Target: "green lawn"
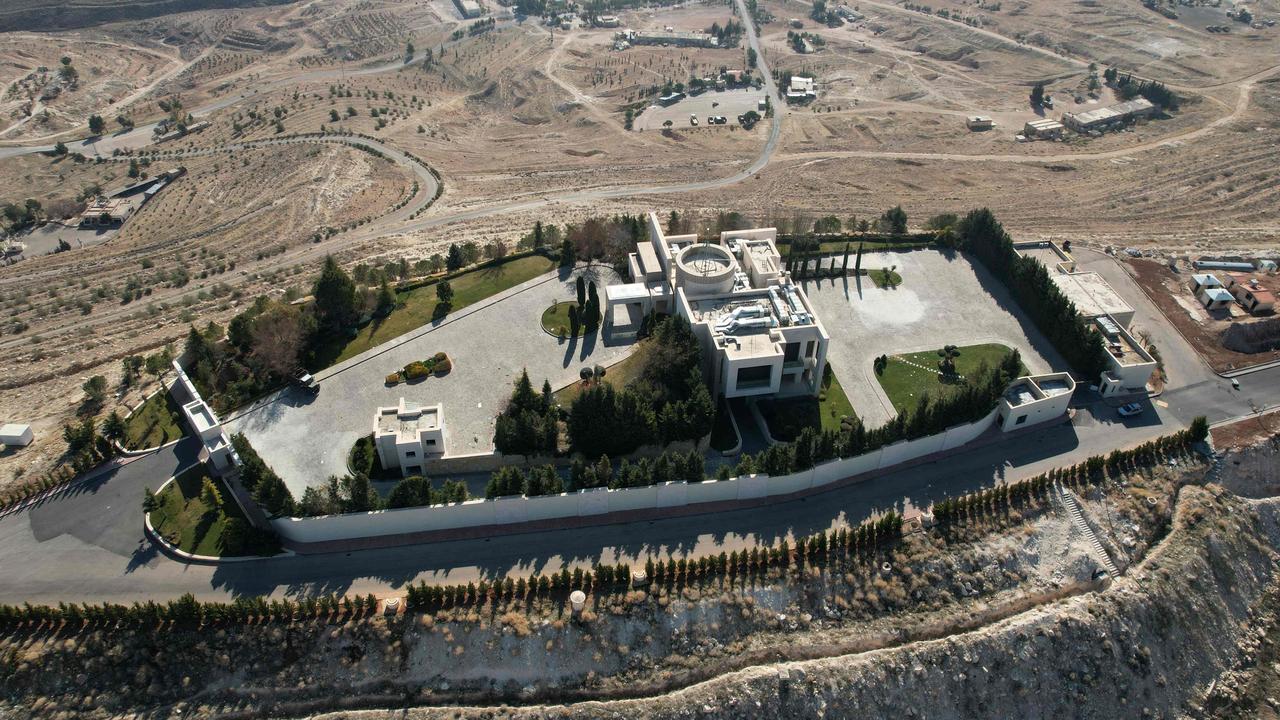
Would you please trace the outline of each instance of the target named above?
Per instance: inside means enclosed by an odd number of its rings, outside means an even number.
[[[148,399],[141,405],[125,420],[126,434],[122,444],[129,450],[140,450],[159,446],[181,437],[184,433],[184,426],[180,409],[172,399],[170,393],[161,391]]]
[[[386,317],[376,319],[362,327],[345,345],[321,354],[320,363],[326,366],[348,359],[431,322],[436,316],[438,305],[435,283],[398,294],[396,308]],[[482,268],[465,273],[449,281],[454,292],[450,311],[456,311],[539,276],[556,268],[556,263],[540,255],[532,255],[495,266]]]
[[[219,480],[213,480],[222,500],[214,508],[207,505],[202,495],[202,487],[206,478],[210,478],[203,465],[198,465],[181,474],[156,497],[159,506],[149,514],[154,530],[169,542],[183,551],[206,556],[273,554],[280,548],[273,538],[264,537],[251,528],[227,487]]]
[[[576,301],[561,301],[555,305],[547,308],[541,316],[541,326],[547,332],[558,337],[563,333],[563,337],[569,337],[571,326],[569,315],[570,308],[575,308],[579,305]],[[577,336],[581,337],[586,334],[586,325],[580,322],[577,331]]]
[[[778,440],[793,441],[804,427],[836,431],[840,430],[841,419],[845,417],[853,418],[857,415],[833,371],[830,376],[830,382],[820,392],[818,397],[799,397],[780,400],[764,400],[759,403],[759,408],[769,426],[770,434]]]
[[[864,269],[861,274],[870,278],[877,288],[896,287],[902,285],[902,278],[900,274],[886,268],[879,269]]]
[[[641,341],[634,351],[625,358],[606,368],[606,374],[604,380],[612,385],[617,389],[623,388],[641,375],[645,365],[646,348],[649,344],[645,341]],[[567,410],[581,392],[583,386],[580,380],[575,381],[553,392],[554,401]]]
[[[901,355],[904,359],[931,369],[924,370],[902,362],[890,356],[886,370],[877,376],[879,383],[897,411],[908,412],[916,406],[920,394],[927,393],[935,397],[953,392],[959,386],[957,382],[944,379],[936,370],[940,358],[935,350]],[[960,355],[956,360],[957,374],[967,376],[977,370],[984,362],[993,368],[1012,350],[1001,344],[992,343],[959,347]],[[1027,372],[1024,365],[1022,372]]]

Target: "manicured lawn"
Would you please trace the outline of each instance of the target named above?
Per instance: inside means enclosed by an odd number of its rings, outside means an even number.
[[[206,556],[272,554],[278,551],[278,544],[261,537],[252,530],[229,490],[219,479],[213,481],[221,497],[221,502],[212,507],[206,504],[202,491],[203,484],[208,475],[203,465],[198,465],[181,474],[157,496],[158,507],[150,513],[151,522],[156,531],[172,544],[184,551]],[[245,532],[239,541],[228,534],[229,529],[236,525]]]
[[[645,365],[646,350],[648,346],[647,341],[642,341],[635,350],[625,358],[610,366],[606,366],[606,374],[604,380],[612,385],[617,389],[623,388],[641,375]],[[582,391],[583,385],[580,380],[575,381],[553,392],[554,401],[563,408],[567,409]]]
[[[900,274],[886,268],[881,269],[864,269],[861,274],[870,278],[877,288],[897,287],[901,285],[903,280]]]
[[[343,361],[435,320],[438,306],[435,283],[397,294],[397,307],[386,317],[376,319],[365,325],[343,346],[322,359],[325,366]],[[478,269],[461,275],[449,281],[454,292],[450,311],[456,311],[539,276],[556,268],[556,263],[540,255],[531,255],[500,265]]]
[[[541,319],[542,328],[549,333],[558,337],[562,336],[566,337],[570,336],[571,325],[569,317],[569,309],[578,307],[578,303],[574,301],[562,301],[548,308],[543,313]],[[580,321],[578,326],[576,335],[580,337],[586,335],[586,325]]]
[[[125,421],[126,433],[123,444],[129,450],[140,450],[159,446],[182,437],[184,433],[184,423],[180,410],[168,392],[163,391],[152,396],[134,411]]]
[[[880,385],[898,412],[908,412],[915,407],[921,394],[927,393],[936,397],[951,393],[959,386],[958,382],[944,378],[936,369],[940,359],[936,350],[900,355],[903,359],[931,369],[927,370],[903,363],[891,355],[885,371],[877,376]],[[992,343],[959,347],[960,354],[956,361],[957,374],[967,376],[975,372],[984,362],[991,367],[998,365],[1011,349],[1001,344]],[[1026,372],[1025,365],[1021,371]]]
[[[830,376],[830,380],[817,397],[799,397],[780,400],[764,400],[759,403],[760,410],[769,426],[771,435],[778,440],[793,441],[805,427],[836,431],[840,430],[841,419],[845,417],[853,418],[857,415],[833,371]]]

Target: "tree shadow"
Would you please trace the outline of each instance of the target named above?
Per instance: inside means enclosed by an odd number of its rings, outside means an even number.
[[[573,362],[576,348],[580,339],[576,335],[568,338],[565,348],[565,352],[562,361],[562,367],[566,368],[570,366]]]

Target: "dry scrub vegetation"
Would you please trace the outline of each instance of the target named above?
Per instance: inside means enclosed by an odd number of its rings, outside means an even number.
[[[336,707],[513,703],[620,698],[660,694],[709,678],[693,692],[705,694],[766,671],[742,668],[782,661],[849,664],[850,659],[810,660],[887,648],[889,653],[917,652],[913,643],[993,623],[1050,600],[1084,594],[1074,601],[1106,607],[1115,591],[1092,594],[1098,562],[1065,515],[1047,499],[941,530],[917,533],[878,553],[803,563],[795,552],[789,566],[746,577],[732,574],[671,582],[657,579],[645,588],[592,593],[582,617],[576,620],[557,592],[495,593],[481,605],[372,618],[341,610],[306,619],[258,618],[247,623],[217,622],[198,631],[178,627],[116,630],[95,623],[82,629],[30,627],[0,642],[0,676],[14,717],[70,713],[82,718],[161,709],[194,718],[244,712],[291,716]],[[1182,484],[1199,482],[1205,466],[1179,452],[1177,468],[1168,464],[1129,473],[1082,493],[1086,512],[1123,564],[1140,561],[1167,530],[1172,498]],[[1247,515],[1223,514],[1238,502],[1192,489],[1190,507],[1211,525],[1223,525],[1258,543]],[[986,648],[991,676],[1000,676],[1020,644],[1008,644],[1003,651]],[[750,706],[718,698],[711,706],[732,715]],[[1201,552],[1203,535],[1186,534],[1177,546]],[[797,694],[774,702],[804,699],[805,672],[792,676]],[[1124,649],[1146,664],[1157,647]],[[577,706],[587,717],[613,707]],[[748,683],[744,698],[765,699]],[[655,703],[649,712],[666,715],[665,703]],[[624,715],[640,712],[625,702]],[[1150,574],[1141,563],[1132,572]]]

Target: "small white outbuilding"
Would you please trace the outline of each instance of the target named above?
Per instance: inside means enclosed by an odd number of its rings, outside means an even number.
[[[24,447],[32,443],[34,438],[30,425],[24,424],[7,423],[0,427],[0,444],[11,447]]]

